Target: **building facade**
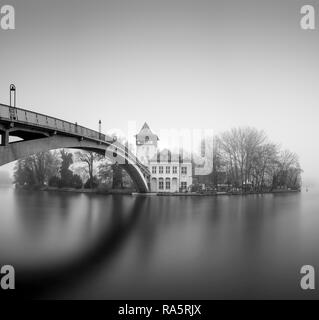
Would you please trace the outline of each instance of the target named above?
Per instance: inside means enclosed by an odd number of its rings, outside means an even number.
[[[193,171],[192,162],[190,158],[183,157],[177,154],[173,154],[167,149],[160,152],[158,150],[158,142],[159,138],[150,129],[146,122],[140,131],[136,136],[136,150],[138,159],[145,165],[148,167],[151,174],[150,181],[150,186],[151,192],[182,192],[189,191],[193,181],[192,177]]]
[[[157,156],[150,160],[149,165],[149,169],[151,173],[151,177],[150,184],[152,192],[179,192],[188,191],[192,183],[192,164],[190,159],[180,159],[179,155],[171,154],[167,149],[157,154]]]

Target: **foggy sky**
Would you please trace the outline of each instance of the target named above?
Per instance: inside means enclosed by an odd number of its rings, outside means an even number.
[[[100,0],[81,1],[75,0],[24,0],[14,1],[6,0],[4,4],[14,4],[16,11],[16,31],[0,31],[1,57],[0,102],[8,104],[10,83],[15,83],[18,91],[17,106],[65,119],[97,130],[99,118],[103,123],[103,131],[112,128],[118,128],[126,132],[128,120],[136,120],[140,127],[146,120],[155,133],[164,128],[212,128],[217,133],[235,126],[253,126],[266,131],[272,140],[297,153],[300,157],[306,184],[319,177],[318,161],[319,151],[316,141],[318,124],[319,78],[319,30],[305,31],[300,28],[300,7],[305,4],[314,4],[319,19],[319,1],[293,0],[272,1],[268,0],[222,0],[216,1],[192,0],[116,0],[112,1]]]

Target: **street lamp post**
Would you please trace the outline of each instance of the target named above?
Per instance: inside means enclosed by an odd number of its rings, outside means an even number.
[[[16,105],[16,88],[14,84],[11,84],[10,87],[10,107],[15,107]]]
[[[13,84],[11,84],[10,87],[10,116],[11,120],[16,120],[16,86]]]

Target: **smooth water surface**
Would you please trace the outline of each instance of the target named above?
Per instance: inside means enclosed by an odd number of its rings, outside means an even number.
[[[311,264],[319,270],[319,213],[318,194],[314,192],[268,195],[203,197],[111,196],[70,193],[25,191],[6,188],[0,188],[0,265],[11,264],[15,267],[17,292],[31,298],[88,298],[111,299],[210,299],[241,298],[319,298],[319,292],[305,292],[300,289],[300,269],[302,265]]]

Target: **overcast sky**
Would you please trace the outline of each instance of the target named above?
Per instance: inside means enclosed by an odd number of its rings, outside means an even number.
[[[305,31],[299,27],[301,5],[315,3],[319,20],[319,1],[293,0],[231,0],[208,1],[200,0],[92,0],[88,1],[68,0],[7,0],[5,4],[14,4],[16,11],[16,31],[0,31],[0,102],[7,103],[9,83],[15,83],[18,90],[18,106],[54,116],[98,130],[98,119],[103,121],[103,129],[118,128],[126,132],[128,121],[135,120],[140,127],[146,120],[155,133],[164,128],[211,128],[218,132],[237,126],[249,125],[265,130],[271,139],[299,154],[306,182],[312,177],[319,180],[319,149],[316,140],[318,135],[319,97],[319,30]]]

